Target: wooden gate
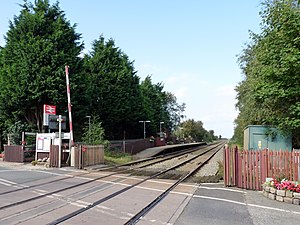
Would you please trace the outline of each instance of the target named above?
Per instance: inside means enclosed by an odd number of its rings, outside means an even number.
[[[75,147],[75,167],[81,169],[82,169],[87,166],[90,166],[104,163],[104,146],[102,145],[80,145]]]
[[[300,152],[295,150],[291,152],[287,151],[274,151],[266,149],[262,150],[238,150],[238,148],[231,149],[227,147],[224,151],[224,182],[225,186],[236,186],[236,187],[254,190],[262,190],[262,185],[265,181],[267,177],[271,177],[275,178],[282,177],[292,181],[297,181],[299,178]]]
[[[51,145],[50,148],[49,159],[50,157],[50,162],[49,166],[52,167],[59,167],[59,146],[57,145]],[[69,164],[69,152],[64,152],[63,148],[61,151],[61,166],[68,166]]]

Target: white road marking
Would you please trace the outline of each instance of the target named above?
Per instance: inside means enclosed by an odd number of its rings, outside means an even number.
[[[10,184],[17,185],[17,183],[4,179],[0,178],[0,181],[2,181]]]
[[[109,215],[117,218],[120,217],[116,214],[112,213],[99,209],[96,208],[95,210],[106,215]]]
[[[53,196],[58,197],[63,197],[63,195],[59,194],[52,194]]]
[[[115,209],[104,206],[100,205],[96,205],[97,208],[99,208],[107,210],[115,211]]]
[[[221,188],[211,187],[199,186],[198,188],[202,189],[215,190],[223,190],[233,192],[243,193],[246,194],[247,192],[239,190],[232,189],[226,188]]]
[[[84,204],[88,206],[88,205],[92,205],[92,203],[80,200],[75,201],[81,204]]]
[[[48,193],[49,192],[41,189],[35,189],[35,191],[44,193]]]
[[[2,184],[6,186],[13,186],[13,185],[8,183],[2,182],[0,180],[0,184]]]
[[[18,189],[22,189],[24,186],[25,185],[20,185],[17,183],[4,179],[1,179],[0,177],[0,184],[2,184],[6,186],[13,187]]]
[[[260,208],[272,210],[277,211],[285,212],[289,213],[300,214],[300,212],[288,210],[281,209],[277,208],[264,206],[253,204],[247,204],[248,206]]]
[[[226,199],[211,197],[207,196],[195,195],[192,197],[198,198],[214,200],[219,201],[227,202],[235,204],[243,205],[253,207],[266,209],[270,210],[283,212],[290,213],[299,214],[300,216],[300,212],[288,210],[286,210],[278,208],[265,206],[253,204],[250,204],[242,202],[235,201]]]
[[[195,195],[192,197],[199,198],[214,200],[228,202],[236,204],[245,205],[247,204],[245,203],[236,201],[225,199],[218,198],[214,197],[204,196],[199,195]]]
[[[159,192],[163,192],[165,190],[163,189],[158,189],[145,187],[139,186],[135,186],[136,188],[141,189],[155,191]],[[114,184],[122,186],[126,186],[127,187],[132,185],[122,183],[109,181],[105,181],[105,183]],[[172,191],[169,193],[176,194],[189,196],[193,195],[190,193],[182,192]],[[171,186],[171,183],[170,184]]]
[[[86,205],[80,204],[76,202],[69,202],[70,205],[76,206],[80,208],[85,208],[89,205]]]
[[[21,169],[23,170],[15,169],[13,170],[4,170],[0,171],[0,173],[11,172],[22,172],[27,171],[29,170]]]

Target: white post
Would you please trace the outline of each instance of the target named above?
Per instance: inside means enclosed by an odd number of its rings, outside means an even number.
[[[70,136],[69,145],[69,156],[67,161],[67,163],[69,159],[73,157],[75,157],[71,155],[71,150],[74,146],[73,128],[72,118],[71,103],[70,92],[69,75],[69,67],[67,64],[65,67],[66,78],[67,94],[68,105],[69,119]]]
[[[138,122],[143,123],[144,127],[144,140],[146,137],[146,126],[145,128],[146,123],[150,123],[152,121],[147,120],[149,121],[140,121]]]
[[[68,66],[65,66],[66,79],[67,91],[68,108],[69,116],[70,135],[70,150],[73,145],[74,145],[73,130],[72,116],[71,107],[70,90],[69,77]]]
[[[160,122],[160,137],[162,137],[162,124],[164,124],[164,122]]]
[[[22,132],[22,143],[21,141],[22,146],[22,150],[26,149],[25,148],[25,132]]]
[[[59,137],[58,135],[59,141],[59,150],[58,157],[59,155],[58,163],[58,167],[61,168],[61,125],[62,119],[60,114],[58,119],[59,125]]]

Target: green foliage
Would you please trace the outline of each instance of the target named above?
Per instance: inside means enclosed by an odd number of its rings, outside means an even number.
[[[0,109],[4,117],[11,118],[15,121],[21,121],[26,122],[35,127],[38,131],[42,131],[42,116],[43,104],[50,104],[57,105],[58,113],[64,112],[67,107],[66,96],[66,90],[64,70],[65,65],[69,65],[72,72],[76,71],[80,63],[79,55],[84,45],[79,43],[80,35],[75,32],[75,26],[71,26],[69,21],[66,20],[63,11],[60,10],[58,4],[50,5],[48,0],[37,0],[34,5],[26,1],[21,5],[22,9],[19,15],[14,17],[14,20],[10,22],[8,31],[5,38],[7,44],[1,49],[0,60],[0,87]],[[74,73],[72,80],[78,79]]]
[[[94,116],[91,119],[91,123],[86,126],[83,128],[82,141],[88,144],[93,145],[103,145],[107,146],[108,145],[108,141],[105,138],[105,133],[101,122],[100,122],[98,117]]]
[[[221,177],[219,178],[222,179],[223,179],[224,175],[224,166],[222,161],[218,161],[217,164],[218,162],[218,169],[217,176]]]
[[[89,82],[88,89],[88,95],[90,100],[90,104],[89,108],[90,114],[98,115],[102,122],[107,136],[112,139],[122,139],[125,130],[129,136],[131,131],[137,128],[137,123],[141,112],[143,111],[141,103],[141,95],[139,87],[139,79],[134,70],[133,62],[129,61],[128,56],[125,54],[117,47],[112,39],[105,42],[104,37],[100,36],[99,40],[94,41],[92,50],[89,55],[85,55],[85,67],[87,78]]]
[[[126,163],[127,163],[133,160],[131,155],[130,155],[126,153],[122,153],[114,151],[109,150],[105,150],[105,161],[107,164],[120,165]]]
[[[246,78],[236,87],[238,104],[236,105],[240,112],[239,116],[236,120],[235,139],[241,142],[241,132],[248,124],[263,124],[276,126],[284,133],[293,132],[296,142],[295,144],[299,146],[300,142],[295,134],[299,133],[300,127],[300,101],[299,97],[300,91],[300,40],[299,36],[300,30],[300,9],[297,1],[287,0],[276,0],[265,2],[261,11],[262,23],[262,33],[258,35],[251,33],[250,37],[252,42],[245,48],[239,59],[240,64]]]
[[[160,126],[159,127],[160,122],[164,122],[162,131],[169,132],[174,131],[176,127],[180,124],[181,120],[183,117],[183,113],[185,109],[185,103],[180,104],[178,103],[175,95],[169,92],[163,90],[164,87],[162,83],[153,84],[151,76],[147,76],[141,83],[141,90],[143,99],[143,103],[144,115],[140,118],[143,120],[149,120],[152,122],[148,125],[150,126],[152,135],[153,135],[159,132]]]
[[[166,117],[166,113],[163,109],[164,94],[163,90],[163,86],[161,83],[155,84],[152,83],[152,81],[151,76],[147,76],[141,83],[140,88],[141,88],[142,98],[142,103],[144,111],[144,112],[141,116],[140,120],[149,120],[152,122],[148,125],[151,129],[149,133],[153,134],[157,132],[158,132],[157,126],[155,126],[161,122],[159,121],[165,121]]]
[[[133,62],[129,61],[128,56],[117,47],[112,39],[105,41],[104,37],[100,36],[99,40],[94,41],[93,45],[93,49],[90,54],[85,56],[85,69],[88,82],[88,94],[90,101],[90,105],[89,110],[90,114],[99,115],[108,138],[114,139],[133,138],[141,137],[142,133],[139,126],[138,121],[145,120],[149,120],[152,122],[148,125],[147,134],[155,136],[159,129],[160,122],[164,122],[164,128],[170,130],[176,126],[180,120],[179,114],[184,111],[185,105],[178,105],[176,98],[173,94],[163,91],[163,86],[161,83],[153,84],[150,76],[148,76],[140,83],[133,66]]]
[[[175,133],[180,139],[184,138],[186,140],[190,142],[196,141],[197,142],[203,141],[208,142],[212,142],[212,141],[217,139],[216,135],[215,137],[214,135],[214,131],[212,130],[208,131],[203,127],[203,123],[200,121],[195,121],[194,119],[190,119],[185,121],[184,121],[181,125],[175,132]]]
[[[57,105],[57,114],[68,116],[67,94],[65,76],[65,65],[69,65],[71,97],[73,122],[75,140],[89,142],[93,144],[102,143],[107,139],[139,138],[142,134],[139,120],[151,120],[146,134],[155,136],[159,129],[160,122],[164,122],[162,128],[167,133],[174,130],[180,123],[186,104],[178,104],[175,96],[171,93],[163,91],[163,83],[153,84],[150,76],[141,82],[134,68],[133,63],[126,54],[116,47],[113,39],[105,40],[103,36],[93,42],[92,51],[83,58],[79,57],[83,47],[80,34],[76,33],[76,26],[71,24],[66,18],[58,3],[51,5],[48,0],[37,0],[32,3],[25,1],[21,6],[21,11],[9,24],[9,29],[5,37],[6,43],[0,50],[0,147],[7,133],[16,133],[19,137],[22,131],[32,131],[43,132],[42,122],[43,104]],[[94,115],[91,132],[91,137],[88,136],[86,115]]]
[[[22,140],[22,136],[21,136],[23,131],[25,131],[29,129],[32,129],[25,124],[20,121],[18,121],[13,124],[10,124],[7,128],[5,132],[3,133],[4,137],[4,139],[6,139],[8,135],[10,138],[11,144],[20,145]]]
[[[144,111],[143,115],[141,116],[140,120],[150,120],[151,122],[149,125],[150,129],[149,136],[154,135],[160,131],[160,123],[163,122],[162,131],[168,133],[174,131],[176,127],[180,124],[181,120],[183,117],[183,113],[185,109],[185,103],[180,104],[178,103],[175,95],[169,92],[163,90],[164,87],[162,83],[158,83],[156,84],[152,83],[152,79],[151,76],[147,76],[141,83],[140,87],[142,95],[142,103]]]
[[[169,126],[170,131],[174,131],[180,124],[182,119],[185,117],[183,113],[184,113],[186,106],[186,104],[185,103],[179,104],[175,95],[170,92],[166,92],[165,99],[165,104],[164,106],[168,114]]]

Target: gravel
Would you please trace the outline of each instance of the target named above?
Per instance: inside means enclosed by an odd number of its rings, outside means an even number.
[[[210,159],[208,163],[204,165],[201,169],[195,176],[200,177],[211,176],[215,176],[217,173],[219,169],[219,163],[217,162],[223,162],[223,149],[221,149],[214,155],[212,159]]]

